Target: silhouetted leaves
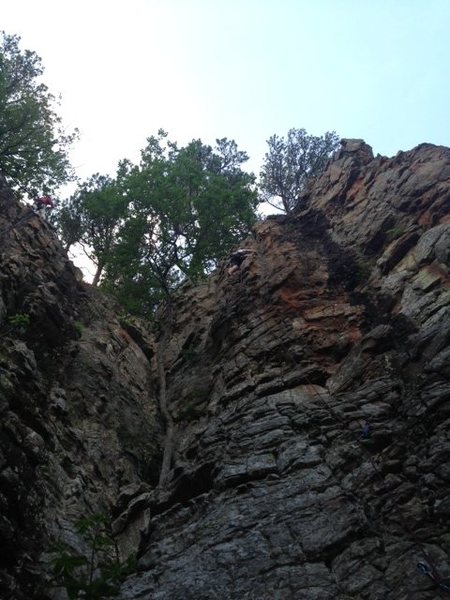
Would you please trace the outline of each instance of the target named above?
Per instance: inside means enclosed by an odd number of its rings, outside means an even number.
[[[71,171],[67,154],[68,147],[77,136],[77,132],[66,134],[61,125],[61,120],[55,111],[56,99],[39,79],[43,72],[41,60],[34,52],[27,50],[22,51],[19,47],[20,37],[0,32],[0,171],[8,180],[11,186],[30,192],[35,188],[41,188],[48,192],[71,178]]]
[[[322,172],[330,156],[339,146],[339,138],[335,132],[326,132],[323,136],[318,137],[308,134],[305,129],[289,129],[286,139],[275,134],[268,140],[269,150],[266,154],[260,175],[260,185],[263,200],[277,208],[281,208],[287,213],[291,212],[297,206],[299,194],[304,188],[307,181]]]

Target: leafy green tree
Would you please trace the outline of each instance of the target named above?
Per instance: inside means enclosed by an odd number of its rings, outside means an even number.
[[[49,216],[49,220],[56,228],[64,245],[65,251],[68,252],[73,245],[77,243],[80,243],[83,236],[83,232],[81,216],[78,211],[78,210],[75,194],[65,202],[56,208]]]
[[[286,139],[273,134],[267,142],[269,149],[265,156],[260,175],[260,188],[262,192],[262,200],[277,208],[281,208],[287,213],[292,212],[297,206],[299,194],[305,187],[308,180],[315,177],[322,172],[330,156],[339,146],[339,136],[334,132],[327,132],[322,136],[318,137],[308,134],[305,129],[289,129]]]
[[[69,134],[65,133],[61,124],[61,119],[55,111],[57,101],[40,80],[43,70],[40,59],[34,52],[27,50],[23,51],[19,48],[20,36],[8,35],[3,30],[0,34],[0,171],[8,180],[11,186],[30,192],[35,188],[49,191],[72,178],[72,174],[67,153],[70,145],[77,136],[77,130]]]
[[[96,271],[93,282],[94,287],[99,283],[104,268],[110,257],[121,223],[126,215],[127,199],[121,192],[117,184],[111,177],[95,174],[79,186],[74,195],[57,210],[54,217],[55,222],[67,251],[75,243],[80,244],[87,256],[96,266]]]
[[[242,171],[242,165],[248,158],[245,152],[238,150],[236,142],[225,139],[218,140],[214,148],[196,139],[181,149],[175,142],[168,141],[166,132],[160,130],[157,135],[149,138],[137,166],[126,160],[120,163],[115,179],[97,174],[81,185],[73,196],[58,209],[56,216],[56,223],[66,247],[78,241],[98,267],[93,285],[101,281],[103,287],[114,293],[130,312],[149,315],[162,298],[169,298],[173,290],[185,279],[198,280],[211,270],[249,231],[256,218],[255,211],[258,201],[254,175]]]
[[[243,171],[241,166],[248,158],[245,152],[239,151],[235,142],[227,139],[217,140],[215,148],[196,140],[181,148],[167,139],[167,134],[160,129],[157,136],[150,137],[146,147],[142,152],[139,166],[128,165],[116,180],[128,202],[128,213],[115,245],[112,258],[106,266],[105,284],[114,290],[131,311],[150,313],[162,297],[169,297],[173,289],[184,279],[196,281],[214,268],[218,261],[248,233],[256,218],[255,211],[258,201],[254,176]]]

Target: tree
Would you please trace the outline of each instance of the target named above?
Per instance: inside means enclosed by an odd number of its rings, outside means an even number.
[[[110,258],[118,234],[119,228],[126,214],[127,206],[127,199],[116,183],[111,177],[95,174],[86,181],[80,185],[76,191],[57,211],[53,218],[64,244],[66,251],[75,243],[79,243],[88,257],[96,266],[96,272],[92,283],[95,287],[99,282],[106,264]]]
[[[239,151],[235,142],[225,139],[217,140],[215,149],[195,139],[185,147],[179,148],[176,143],[166,140],[167,134],[160,129],[157,136],[149,137],[138,167],[128,164],[116,181],[127,200],[128,211],[109,262],[105,268],[105,285],[113,290],[130,310],[142,313],[151,312],[162,297],[168,298],[175,287],[186,279],[196,281],[210,271],[222,257],[248,233],[256,218],[255,211],[258,202],[254,176],[243,171],[241,166],[248,158],[245,152]]]
[[[130,312],[150,315],[162,298],[170,298],[172,291],[185,279],[196,281],[207,273],[248,233],[256,218],[255,211],[258,201],[254,175],[244,172],[241,167],[248,158],[246,153],[239,150],[235,142],[225,139],[218,140],[214,148],[196,139],[182,148],[167,139],[167,134],[160,129],[157,136],[149,137],[137,166],[126,160],[120,163],[115,179],[96,175],[80,186],[76,193],[60,207],[56,214],[56,223],[66,247],[78,241],[98,266],[94,284],[100,281],[102,286],[115,294]]]
[[[290,213],[296,208],[299,194],[304,188],[308,180],[315,177],[322,172],[330,156],[339,146],[339,136],[334,132],[326,132],[323,136],[319,137],[308,135],[305,129],[289,129],[286,139],[273,134],[267,142],[270,150],[266,153],[260,176],[260,188],[262,192],[262,199],[277,208],[282,208],[286,213]]]
[[[64,246],[64,249],[67,253],[73,245],[77,243],[80,243],[83,236],[83,227],[81,217],[78,210],[76,198],[75,194],[65,202],[56,208],[49,216],[49,220],[56,228]]]
[[[20,37],[13,35],[7,35],[3,30],[0,34],[0,171],[8,180],[11,186],[30,192],[35,188],[52,191],[55,187],[73,178],[67,153],[70,145],[78,135],[77,130],[67,135],[61,125],[61,119],[55,111],[56,99],[39,79],[43,73],[41,60],[34,52],[27,50],[21,51],[19,47]]]

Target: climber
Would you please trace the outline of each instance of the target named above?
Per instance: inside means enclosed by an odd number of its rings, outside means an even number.
[[[430,578],[438,588],[448,594],[450,594],[450,578],[441,578],[437,573],[435,569],[431,567],[427,562],[423,561],[419,561],[417,565],[422,574]]]
[[[231,275],[240,269],[242,262],[251,254],[255,251],[248,248],[240,248],[234,252],[230,256],[228,270],[227,269],[228,275]]]
[[[51,198],[47,195],[43,195],[43,196],[35,198],[34,202],[35,210],[41,217],[45,219],[47,210],[51,210],[55,206]]]
[[[367,422],[363,425],[362,429],[360,439],[369,439],[371,434],[371,427],[369,423]]]

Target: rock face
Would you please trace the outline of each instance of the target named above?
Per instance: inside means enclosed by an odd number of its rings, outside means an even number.
[[[155,416],[155,404],[149,379],[152,349],[130,324],[120,322],[110,303],[82,284],[78,270],[68,260],[51,228],[28,207],[20,206],[6,190],[0,190],[0,471],[0,597],[18,599],[47,598],[50,584],[42,574],[50,542],[63,541],[80,551],[84,550],[82,541],[74,530],[74,523],[83,516],[110,510],[120,495],[128,490],[131,496],[148,491],[149,471],[157,454],[158,420]],[[124,548],[139,541],[139,534],[130,530],[128,539],[123,539]]]
[[[432,599],[446,596],[450,574],[450,435],[450,150],[425,144],[390,159],[374,156],[362,140],[346,140],[326,170],[304,194],[294,215],[275,217],[257,225],[244,245],[252,251],[237,274],[229,276],[224,265],[198,288],[186,284],[160,315],[161,329],[153,341],[140,324],[120,323],[111,305],[80,283],[47,226],[34,217],[10,234],[2,253],[1,287],[3,335],[0,350],[2,405],[2,519],[0,533],[7,541],[5,576],[24,594],[27,582],[40,575],[28,562],[40,554],[32,542],[57,534],[49,516],[56,513],[58,530],[73,536],[73,523],[78,514],[112,507],[123,553],[138,551],[138,571],[124,582],[119,597],[126,600],[245,599]],[[30,314],[30,325],[22,332],[12,331],[11,315]],[[8,224],[26,211],[3,198]],[[54,305],[59,309],[57,336],[49,334]],[[35,533],[36,514],[43,523],[43,532]],[[416,567],[421,561],[429,570],[429,577]],[[121,427],[127,432],[126,443],[120,437]]]

